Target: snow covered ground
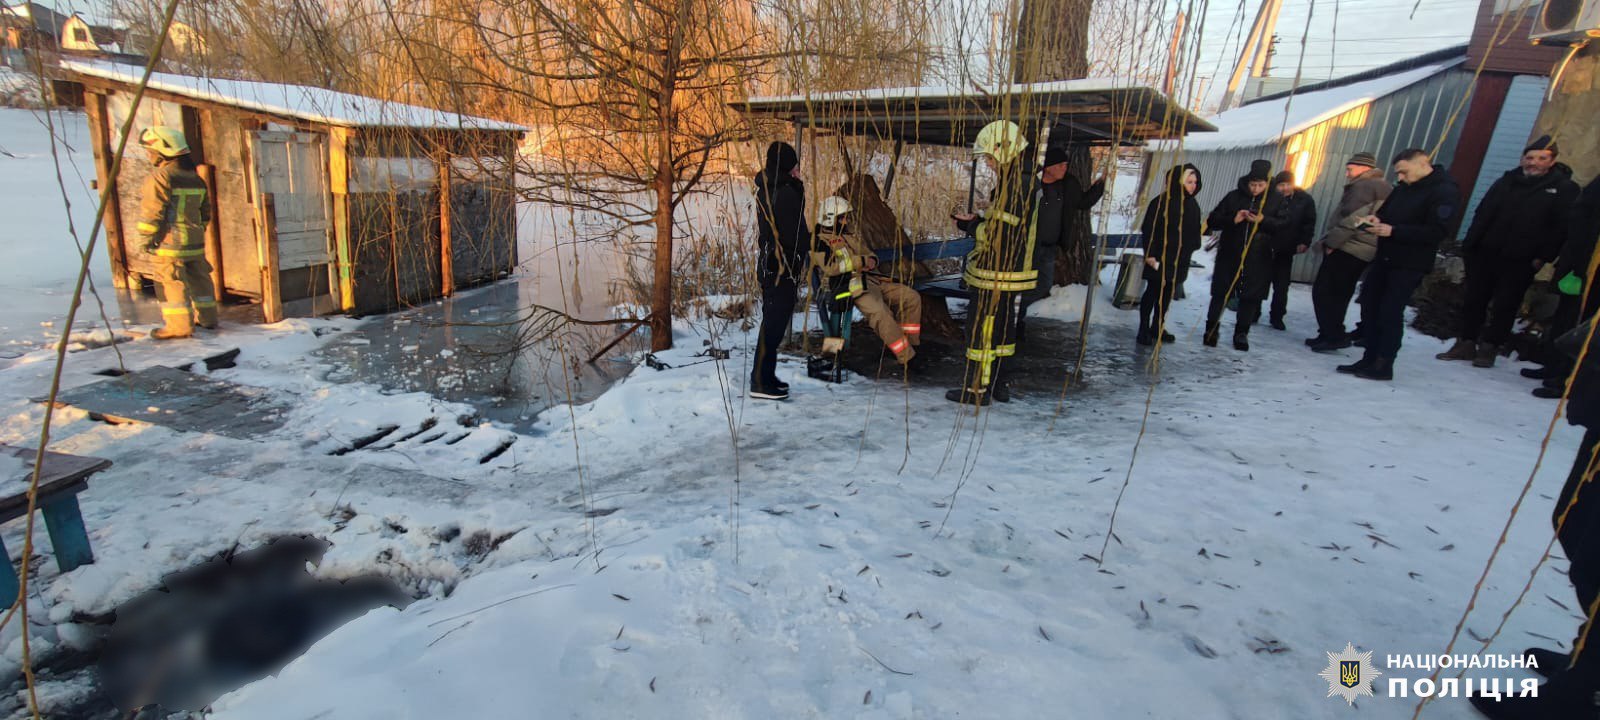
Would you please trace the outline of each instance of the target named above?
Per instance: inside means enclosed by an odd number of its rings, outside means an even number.
[[[178,364],[230,347],[243,348],[237,367],[212,372],[221,379],[272,389],[287,404],[285,425],[251,440],[95,421],[76,408],[56,411],[52,449],[113,459],[80,498],[98,562],[60,576],[42,531],[33,607],[36,652],[88,645],[94,621],[169,574],[237,544],[250,548],[285,533],[313,533],[334,543],[318,572],[332,578],[383,572],[420,599],[403,611],[379,608],[330,635],[280,673],[220,699],[214,718],[283,720],[418,717],[857,717],[1308,718],[1409,718],[1412,701],[1377,697],[1343,708],[1317,675],[1345,644],[1384,655],[1441,652],[1537,454],[1555,405],[1531,397],[1513,362],[1488,371],[1431,359],[1440,342],[1409,335],[1392,384],[1335,375],[1340,358],[1310,354],[1299,341],[1313,331],[1307,293],[1296,287],[1287,334],[1259,328],[1250,353],[1200,347],[1198,328],[1210,272],[1194,271],[1154,391],[1133,342],[1134,313],[1097,304],[1088,353],[1115,361],[1093,365],[1083,391],[1021,398],[973,417],[943,399],[944,388],[857,378],[839,387],[806,379],[796,358],[779,367],[795,396],[785,404],[743,398],[752,336],[733,325],[684,325],[663,372],[641,367],[596,402],[548,410],[524,433],[478,419],[468,405],[326,378],[331,368],[313,351],[360,326],[349,319],[294,320],[165,345],[142,339],[120,346],[129,368]],[[1549,509],[1580,437],[1563,423],[1468,628],[1487,637],[1546,547]],[[1492,652],[1569,639],[1577,623],[1559,559],[1544,569]],[[0,371],[0,443],[36,442],[51,357],[32,349]],[[110,347],[69,354],[66,387],[96,381],[117,362]],[[45,680],[46,715],[95,692],[89,674]],[[1083,292],[1065,289],[1035,311],[1076,322]],[[21,647],[15,623],[0,634],[0,674],[15,678]],[[1471,717],[1463,699],[1432,704],[1424,718]],[[387,423],[395,440],[332,456]],[[1107,524],[1131,461],[1132,473],[1108,548]],[[702,340],[733,351],[728,361],[703,363]],[[0,536],[17,553],[23,525],[9,522]]]

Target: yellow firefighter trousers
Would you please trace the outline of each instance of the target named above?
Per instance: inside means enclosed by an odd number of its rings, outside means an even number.
[[[195,321],[202,327],[213,328],[218,324],[217,306],[211,275],[212,268],[204,257],[188,258],[156,257],[157,277],[160,285],[162,298],[161,310],[166,330],[169,334],[184,335],[191,334]]]
[[[863,294],[854,299],[856,308],[861,311],[868,324],[901,363],[907,363],[915,354],[914,347],[920,343],[921,297],[914,289],[902,284],[876,278],[868,278]]]

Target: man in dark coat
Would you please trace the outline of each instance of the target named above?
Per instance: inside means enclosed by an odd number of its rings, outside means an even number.
[[[1394,362],[1402,343],[1405,310],[1412,294],[1433,267],[1440,244],[1450,232],[1461,201],[1459,187],[1443,166],[1433,164],[1425,150],[1407,149],[1396,155],[1393,165],[1400,182],[1376,214],[1363,221],[1358,229],[1369,229],[1379,240],[1374,262],[1369,266],[1363,290],[1362,325],[1366,330],[1365,355],[1355,363],[1338,366],[1337,371],[1372,380],[1392,380]]]
[[[1358,281],[1377,252],[1377,238],[1367,230],[1357,228],[1361,220],[1374,214],[1392,190],[1372,153],[1358,152],[1346,164],[1347,181],[1339,203],[1328,218],[1325,233],[1319,242],[1324,256],[1312,289],[1313,302],[1319,328],[1318,335],[1305,341],[1315,352],[1330,352],[1349,347],[1352,343],[1344,328],[1344,320]]]
[[[1596,249],[1597,236],[1600,232],[1600,176],[1585,186],[1569,213],[1567,239],[1555,264],[1554,274],[1560,293],[1557,309],[1544,333],[1541,345],[1544,367],[1521,370],[1522,376],[1544,381],[1532,392],[1537,398],[1558,399],[1563,396],[1567,379],[1573,367],[1571,358],[1555,349],[1554,340],[1578,324],[1580,318],[1593,316],[1600,307],[1600,293],[1589,287],[1589,268]]]
[[[1158,335],[1163,342],[1172,343],[1176,337],[1166,330],[1166,315],[1173,297],[1185,248],[1192,242],[1198,244],[1203,228],[1203,212],[1195,198],[1202,186],[1200,171],[1193,164],[1187,164],[1169,169],[1165,191],[1148,204],[1141,226],[1142,238],[1145,255],[1144,279],[1146,283],[1140,306],[1140,325],[1136,341],[1142,345],[1153,345]]]
[[[1270,286],[1271,249],[1277,203],[1274,194],[1268,192],[1271,166],[1267,160],[1252,161],[1251,172],[1239,179],[1237,187],[1224,196],[1208,217],[1208,228],[1221,233],[1214,264],[1206,333],[1203,342],[1208,347],[1216,346],[1220,329],[1220,318],[1231,291],[1237,286],[1240,295],[1233,341],[1236,350],[1248,351],[1248,331],[1259,316],[1261,303],[1265,299]]]
[[[799,158],[795,149],[785,142],[774,142],[767,148],[764,169],[754,177],[755,187],[758,239],[758,261],[757,274],[763,293],[762,320],[750,378],[749,397],[780,400],[788,398],[788,385],[780,381],[775,374],[778,348],[789,330],[797,300],[797,288],[807,266],[807,253],[811,245],[810,230],[804,216],[804,183],[798,178]]]
[[[1496,180],[1481,200],[1462,245],[1466,268],[1465,293],[1462,305],[1459,338],[1449,350],[1436,356],[1444,360],[1472,360],[1474,367],[1492,368],[1501,346],[1506,343],[1528,287],[1539,269],[1557,258],[1565,238],[1567,211],[1580,193],[1569,168],[1557,161],[1558,147],[1547,135],[1533,142],[1524,151],[1520,165]]]
[[[1292,172],[1284,170],[1273,179],[1273,188],[1281,199],[1276,204],[1273,220],[1276,226],[1272,236],[1270,278],[1272,295],[1270,315],[1270,326],[1278,330],[1286,330],[1284,319],[1287,312],[1288,293],[1291,282],[1293,263],[1298,255],[1307,251],[1315,238],[1317,213],[1315,203],[1310,194],[1296,187]]]
[[[1041,172],[1041,190],[1039,194],[1035,231],[1034,268],[1038,274],[1038,285],[1032,290],[1022,294],[1017,317],[1016,339],[1018,343],[1024,342],[1026,313],[1030,305],[1049,296],[1054,284],[1056,256],[1066,245],[1074,217],[1079,212],[1087,211],[1100,201],[1106,187],[1103,180],[1096,180],[1087,190],[1083,189],[1078,179],[1068,172],[1068,153],[1062,147],[1048,147]]]
[[[1599,465],[1595,454],[1600,442],[1600,342],[1590,342],[1572,378],[1567,409],[1568,423],[1586,428],[1567,480],[1554,505],[1551,517],[1556,536],[1569,562],[1568,577],[1574,588],[1577,600],[1575,607],[1587,617],[1572,646],[1584,645],[1578,657],[1544,648],[1531,648],[1525,653],[1537,662],[1537,672],[1549,678],[1534,697],[1470,698],[1475,709],[1492,720],[1553,720],[1557,718],[1600,718],[1600,637],[1593,612],[1600,595],[1600,480],[1595,477]],[[1585,217],[1574,215],[1571,240],[1592,248],[1600,235],[1600,179],[1586,186],[1582,202],[1593,202]],[[1587,338],[1579,338],[1574,342],[1562,341],[1562,351],[1575,361]],[[1587,317],[1594,318],[1592,307]]]

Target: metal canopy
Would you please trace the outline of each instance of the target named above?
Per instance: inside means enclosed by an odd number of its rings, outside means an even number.
[[[1189,132],[1211,132],[1217,129],[1155,89],[1101,79],[1085,79],[1023,85],[966,89],[927,87],[852,91],[805,96],[755,97],[729,105],[752,118],[782,121],[850,135],[864,135],[910,143],[955,146],[969,145],[983,125],[998,118],[1018,118],[1025,106],[1029,115],[1044,119],[1076,143],[1099,145],[1139,144],[1149,140],[1178,138]]]

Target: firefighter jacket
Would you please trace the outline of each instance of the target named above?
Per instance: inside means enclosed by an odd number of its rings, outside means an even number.
[[[865,290],[864,277],[869,259],[873,255],[866,247],[861,237],[852,233],[838,233],[832,229],[818,226],[813,234],[813,245],[810,257],[812,263],[822,275],[830,298],[837,302],[859,297]]]
[[[159,256],[182,259],[204,258],[204,241],[205,230],[210,220],[210,212],[205,182],[194,172],[183,168],[176,162],[168,161],[158,164],[145,183],[136,227],[145,250]]]
[[[1003,292],[1019,292],[1034,289],[1037,284],[1037,270],[1032,266],[1036,240],[1036,216],[1039,191],[1037,179],[1021,167],[1025,164],[1019,161],[1003,169],[991,196],[991,205],[979,218],[964,225],[962,229],[972,232],[976,240],[975,248],[968,258],[963,275],[967,285],[975,289]]]

